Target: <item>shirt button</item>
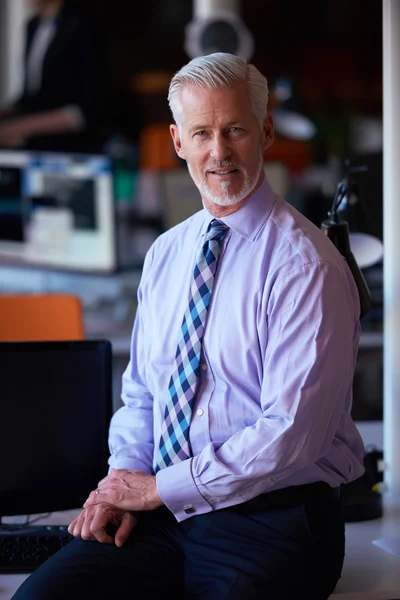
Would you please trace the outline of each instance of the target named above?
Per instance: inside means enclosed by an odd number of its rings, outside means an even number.
[[[208,370],[207,369],[207,365],[206,363],[202,363],[201,365],[201,369],[204,371]]]
[[[204,414],[204,410],[202,409],[198,409],[196,412],[196,413],[198,416],[202,416]]]

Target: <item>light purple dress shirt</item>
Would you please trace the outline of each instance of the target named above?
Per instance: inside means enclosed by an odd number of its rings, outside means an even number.
[[[322,480],[334,487],[354,479],[363,473],[363,442],[351,418],[352,384],[360,333],[358,292],[345,260],[319,229],[273,191],[266,179],[243,207],[221,220],[229,227],[223,243],[204,334],[199,386],[190,429],[190,441],[194,457],[160,470],[156,476],[157,489],[162,500],[178,520],[237,504],[270,490]],[[181,322],[185,310],[196,256],[213,215],[204,209],[160,236],[147,253],[138,294],[138,307],[133,328],[130,361],[123,376],[122,397],[124,404],[113,416],[110,427],[110,468],[137,469],[152,473],[158,450],[160,432]]]

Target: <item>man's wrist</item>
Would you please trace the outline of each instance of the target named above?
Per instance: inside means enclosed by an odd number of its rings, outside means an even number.
[[[154,510],[164,505],[164,503],[159,495],[156,482],[156,476],[150,476],[152,477],[150,490],[149,491],[148,501],[147,501],[149,506],[148,510]]]

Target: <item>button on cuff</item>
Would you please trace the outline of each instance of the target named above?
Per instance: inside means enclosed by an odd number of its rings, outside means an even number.
[[[192,514],[196,512],[196,508],[191,505],[184,506],[184,509],[183,509],[186,514]]]
[[[191,465],[194,458],[189,458],[158,471],[156,475],[156,480],[157,490],[161,499],[167,507],[175,516],[178,522],[179,522],[191,517],[194,513],[198,515],[212,511],[213,509],[209,502],[201,495],[194,481],[191,470]],[[194,512],[186,512],[189,508],[194,508]]]

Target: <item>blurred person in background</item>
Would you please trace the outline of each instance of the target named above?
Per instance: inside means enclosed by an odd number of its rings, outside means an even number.
[[[104,115],[106,86],[105,65],[105,47],[99,31],[93,22],[67,0],[29,0],[30,4],[37,9],[36,14],[28,21],[25,34],[24,79],[22,95],[9,106],[0,109],[0,147],[43,150],[88,152],[100,149],[101,141],[101,126]]]

